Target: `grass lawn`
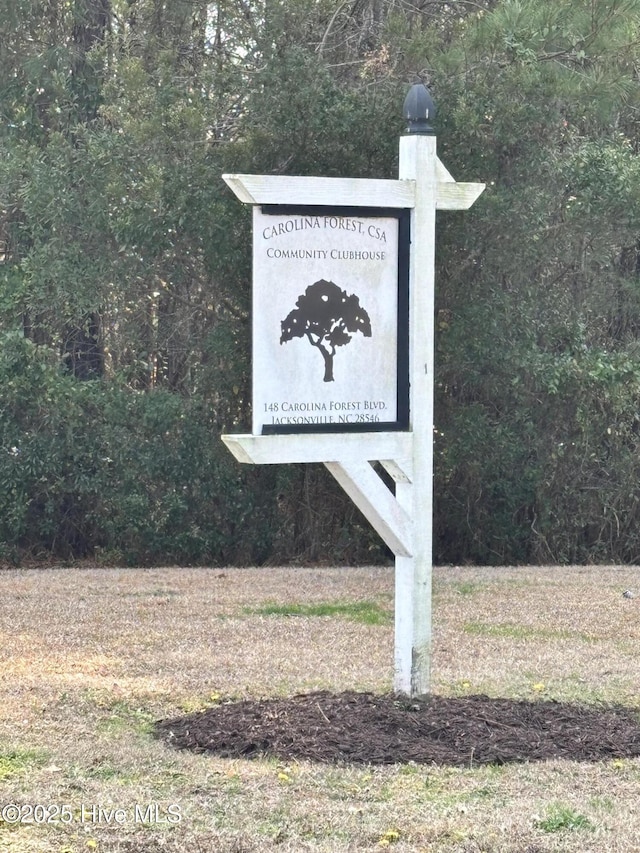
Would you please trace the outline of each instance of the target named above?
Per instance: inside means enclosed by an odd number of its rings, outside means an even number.
[[[284,697],[315,690],[389,692],[393,675],[393,569],[98,569],[0,570],[0,833],[1,853],[100,853],[298,851],[420,851],[472,853],[579,853],[640,850],[640,759],[618,759],[594,763],[563,761],[460,767],[402,764],[379,766],[227,759],[173,750],[151,735],[154,720],[182,715],[234,698]],[[623,704],[640,709],[640,571],[629,567],[523,568],[442,568],[435,570],[433,692],[445,696],[487,695],[497,697]],[[624,598],[624,589],[637,590],[638,598]]]

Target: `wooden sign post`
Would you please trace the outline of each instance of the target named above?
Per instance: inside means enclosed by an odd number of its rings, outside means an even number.
[[[242,175],[222,176],[239,199],[254,206],[253,382],[253,434],[221,436],[239,462],[260,464],[323,462],[395,554],[395,691],[415,697],[427,694],[430,687],[433,460],[434,317],[434,255],[436,210],[468,209],[483,191],[484,184],[456,183],[436,155],[436,138],[430,125],[435,110],[429,92],[420,84],[412,87],[404,104],[409,131],[400,140],[399,180],[382,180]],[[370,463],[378,461],[395,482],[395,495],[387,488]]]

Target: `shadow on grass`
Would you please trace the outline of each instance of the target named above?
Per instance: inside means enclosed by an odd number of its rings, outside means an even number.
[[[409,763],[467,766],[561,759],[590,762],[640,756],[640,722],[634,710],[618,707],[601,707],[549,701],[527,701],[475,696],[449,698],[433,696],[423,700],[411,700],[393,695],[350,692],[335,694],[324,691],[280,699],[224,703],[198,713],[156,723],[153,733],[175,747],[236,758],[274,757],[281,760],[302,759],[326,763],[359,763],[376,764]]]

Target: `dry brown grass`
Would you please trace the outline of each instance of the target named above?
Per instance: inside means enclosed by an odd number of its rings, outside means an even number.
[[[151,720],[201,708],[218,697],[284,695],[315,689],[389,691],[392,679],[392,625],[367,625],[346,619],[260,616],[247,612],[268,602],[293,603],[373,600],[392,609],[393,570],[373,569],[135,570],[89,569],[16,570],[0,571],[0,679],[0,804],[69,804],[72,820],[66,825],[0,825],[0,852],[139,853],[150,851],[347,851],[378,850],[478,853],[541,853],[545,851],[640,851],[640,761],[628,760],[591,765],[567,762],[461,769],[408,766],[363,768],[233,761],[172,751],[148,735]],[[640,599],[622,598],[624,588],[640,590],[636,569],[594,568],[440,569],[435,572],[433,689],[442,694],[486,693],[497,696],[639,703],[637,650],[640,627]],[[170,803],[181,807],[180,823],[135,824],[135,806],[156,803],[164,817]],[[122,826],[91,822],[91,806],[126,809]]]

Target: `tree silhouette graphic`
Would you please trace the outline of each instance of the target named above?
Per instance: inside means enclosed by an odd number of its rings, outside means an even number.
[[[325,367],[324,382],[334,381],[333,370],[333,360],[337,347],[347,345],[357,331],[367,337],[371,337],[371,323],[367,313],[360,305],[358,297],[354,294],[349,295],[334,283],[326,280],[319,280],[308,287],[296,302],[296,306],[282,322],[280,344],[285,343],[297,337],[301,338],[306,336],[310,344],[319,350],[323,358]]]

